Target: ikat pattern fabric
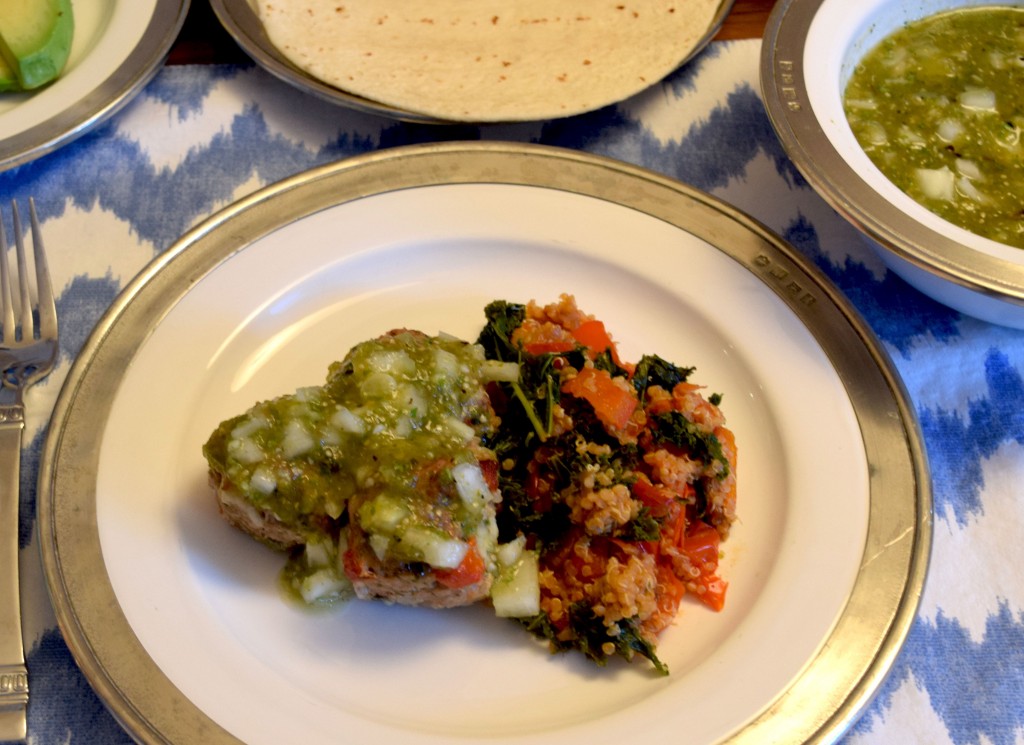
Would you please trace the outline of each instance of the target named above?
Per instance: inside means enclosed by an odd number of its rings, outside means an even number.
[[[131,104],[103,125],[53,153],[0,176],[0,191],[6,199],[36,197],[50,254],[63,326],[59,369],[30,393],[22,485],[21,551],[32,697],[29,713],[30,745],[115,745],[131,741],[89,687],[63,642],[44,591],[35,530],[35,481],[46,420],[66,372],[94,324],[132,277],[194,224],[259,187],[322,163],[399,145],[446,140],[510,140],[575,148],[647,167],[707,191],[751,214],[804,252],[848,296],[885,345],[904,380],[921,424],[934,481],[934,543],[930,571],[920,608],[906,644],[872,703],[843,737],[845,744],[1020,745],[1024,742],[1024,384],[1024,333],[987,325],[936,304],[889,273],[860,237],[811,190],[784,154],[764,111],[757,76],[760,41],[718,42],[660,84],[619,105],[564,120],[484,127],[411,125],[342,109],[301,93],[252,66],[166,67]]]

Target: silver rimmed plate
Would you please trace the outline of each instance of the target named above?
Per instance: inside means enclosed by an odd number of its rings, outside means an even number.
[[[153,77],[166,57],[184,22],[190,0],[72,0],[76,26],[71,54],[65,72],[51,85],[33,92],[0,94],[0,171],[15,167],[47,153],[83,134],[119,110]]]
[[[59,397],[40,469],[39,522],[45,571],[62,631],[87,678],[134,737],[143,742],[439,742],[620,743],[637,733],[700,742],[785,742],[841,733],[871,697],[901,646],[918,604],[931,540],[930,489],[919,434],[901,385],[879,344],[838,293],[792,248],[735,209],[669,179],[615,161],[560,149],[497,143],[456,143],[389,150],[326,166],[273,185],[219,213],[182,238],[127,287],[85,345]],[[276,581],[282,558],[227,526],[218,516],[199,448],[217,422],[262,398],[321,381],[328,365],[355,343],[399,325],[472,338],[483,325],[482,307],[494,298],[553,300],[564,291],[607,323],[628,360],[647,350],[697,368],[694,379],[724,394],[723,407],[739,443],[740,522],[724,548],[723,571],[730,583],[727,607],[717,614],[688,601],[658,648],[672,675],[660,678],[641,664],[595,668],[574,656],[552,656],[512,622],[496,619],[484,606],[441,612],[356,601],[327,613],[304,612],[283,601]]]
[[[445,124],[450,122],[416,112],[392,106],[351,93],[323,82],[297,67],[271,43],[250,0],[210,0],[211,7],[226,30],[252,59],[271,74],[305,92],[354,110],[381,115],[402,121],[429,124]],[[683,62],[688,61],[708,44],[724,22],[735,0],[722,0],[707,29],[696,41],[693,48]],[[566,115],[577,113],[569,111]]]

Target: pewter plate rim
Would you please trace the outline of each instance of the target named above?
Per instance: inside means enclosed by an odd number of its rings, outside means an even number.
[[[870,492],[868,535],[857,578],[842,615],[801,674],[762,712],[729,738],[730,743],[799,742],[838,736],[856,719],[881,684],[909,632],[923,587],[931,544],[931,489],[921,436],[907,394],[883,347],[838,290],[800,253],[749,217],[713,197],[665,177],[603,157],[542,146],[476,142],[397,148],[320,167],[270,186],[212,216],[159,257],[125,289],[95,329],[72,368],[56,404],[41,463],[38,496],[38,522],[44,570],[60,628],[83,673],[118,720],[139,743],[238,742],[171,684],[135,638],[105,574],[97,527],[95,490],[101,433],[122,374],[158,319],[203,277],[262,235],[328,207],[395,190],[442,184],[516,184],[571,192],[637,210],[702,238],[739,263],[788,306],[819,343],[845,386],[864,439]]]
[[[131,101],[159,71],[183,25],[191,0],[157,0],[154,10],[138,43],[126,52],[124,60],[112,74],[87,91],[65,108],[36,126],[10,136],[0,141],[0,172],[22,165],[49,153],[85,134],[111,117]]]

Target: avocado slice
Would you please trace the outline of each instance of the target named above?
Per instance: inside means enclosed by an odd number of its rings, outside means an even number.
[[[21,86],[14,71],[6,62],[2,56],[0,56],[0,92],[8,92],[21,90]]]
[[[20,87],[27,90],[39,87],[55,79],[65,67],[70,51],[74,28],[74,19],[70,0],[31,0],[26,2],[0,2],[0,55],[13,72]]]

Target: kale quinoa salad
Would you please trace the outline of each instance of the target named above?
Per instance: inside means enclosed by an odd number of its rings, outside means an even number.
[[[357,345],[329,369],[325,383],[257,404],[216,428],[203,448],[221,514],[231,524],[287,556],[281,579],[287,594],[308,605],[327,605],[351,598],[442,608],[486,602],[558,651],[578,651],[601,666],[613,657],[646,658],[658,673],[669,673],[655,651],[660,633],[672,623],[686,595],[716,611],[724,607],[727,584],[717,571],[721,548],[736,517],[736,444],[719,407],[722,398],[689,380],[695,371],[650,354],[633,363],[622,360],[603,322],[580,310],[571,294],[547,305],[496,300],[484,308],[485,325],[475,343],[401,328]]]

